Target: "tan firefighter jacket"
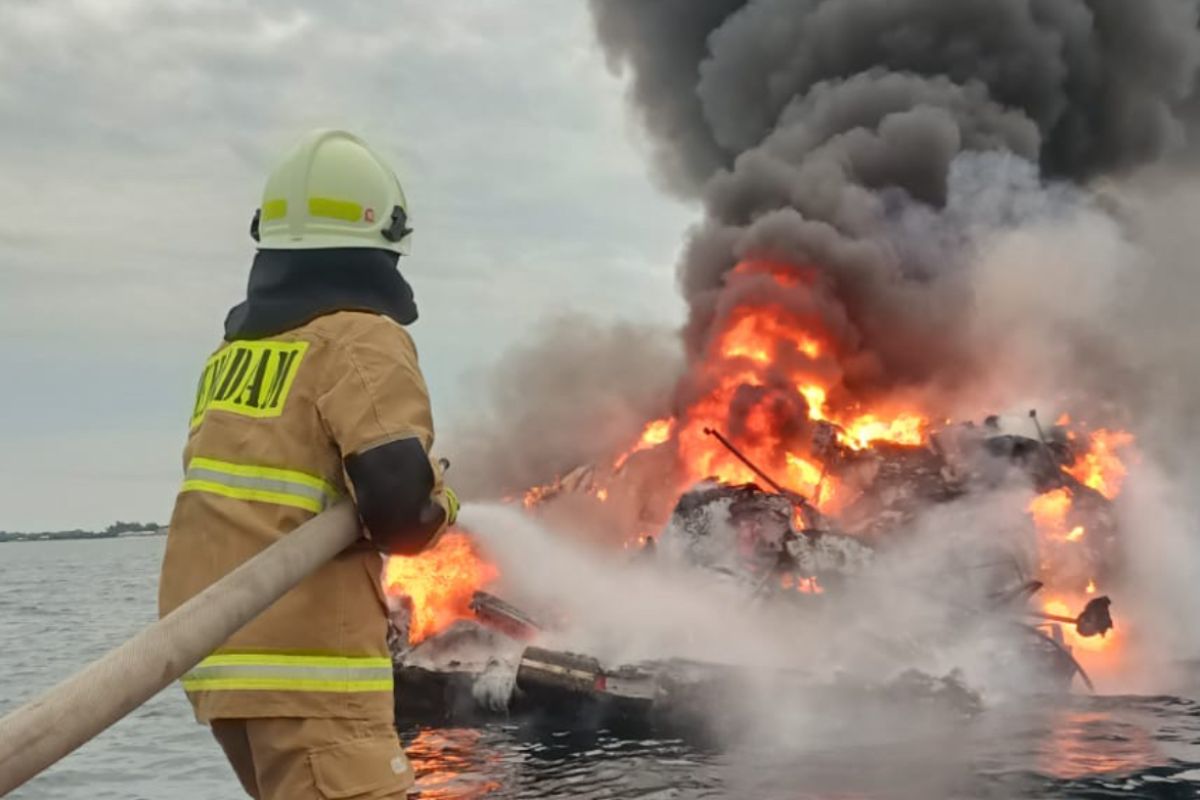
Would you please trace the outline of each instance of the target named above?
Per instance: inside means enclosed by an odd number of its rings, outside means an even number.
[[[185,476],[170,524],[158,598],[163,616],[349,492],[342,459],[399,438],[417,437],[428,454],[434,438],[428,394],[412,340],[401,326],[387,317],[364,312],[337,312],[266,340],[225,342],[207,362],[200,378],[184,459]],[[297,586],[185,676],[182,682],[199,719],[278,717],[392,719],[392,666],[386,643],[386,612],[381,586],[382,555],[365,539]],[[440,471],[435,463],[435,501],[445,506]]]

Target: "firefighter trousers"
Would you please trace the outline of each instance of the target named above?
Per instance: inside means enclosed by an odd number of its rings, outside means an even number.
[[[274,719],[221,719],[211,721],[212,730],[247,794],[256,800],[381,800],[405,797],[415,778],[392,724],[342,719],[279,718]]]

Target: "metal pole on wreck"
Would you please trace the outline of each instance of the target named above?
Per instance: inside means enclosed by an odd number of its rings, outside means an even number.
[[[242,627],[263,612],[280,597],[359,538],[361,534],[354,506],[344,501],[308,521],[169,614],[52,689],[0,719],[0,797],[17,788],[131,712],[187,672]]]
[[[801,509],[805,516],[805,525],[809,525],[810,515],[819,511],[805,495],[785,488],[756,465],[727,438],[719,431],[707,427],[702,430],[707,435],[714,438],[757,476],[767,483],[777,494],[791,499],[794,505]],[[819,500],[821,482],[823,483],[825,475],[825,465],[822,465],[821,481],[817,484],[817,495]]]
[[[783,495],[794,495],[807,502],[807,498],[786,489],[757,466],[719,431],[707,427],[702,430],[707,435],[714,438],[749,469],[764,481],[777,493]]]

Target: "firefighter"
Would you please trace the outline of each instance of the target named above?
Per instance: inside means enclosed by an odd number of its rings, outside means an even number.
[[[163,616],[340,498],[352,498],[362,524],[364,538],[267,609],[181,680],[199,721],[210,726],[249,796],[262,800],[403,797],[414,778],[395,731],[386,601],[381,588],[382,554],[413,555],[430,546],[457,514],[457,498],[442,482],[441,468],[429,455],[434,436],[429,399],[412,340],[404,328],[418,319],[412,291],[396,267],[411,238],[407,201],[395,174],[363,141],[344,131],[316,131],[305,137],[270,175],[250,229],[257,246],[245,301],[228,312],[223,343],[201,368],[184,456],[185,475],[170,523],[158,597]]]

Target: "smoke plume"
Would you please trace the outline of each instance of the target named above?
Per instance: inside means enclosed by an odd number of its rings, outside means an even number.
[[[1183,130],[1176,114],[1192,91],[1197,55],[1197,4],[1188,0],[1150,0],[1136,4],[1113,0],[870,0],[591,0],[598,33],[614,66],[632,71],[632,97],[646,125],[660,143],[660,168],[675,187],[697,193],[720,168],[733,168],[739,156],[760,148],[774,135],[805,122],[798,113],[822,94],[838,105],[821,115],[829,126],[816,143],[856,130],[876,134],[889,116],[925,118],[912,126],[937,139],[936,120],[945,111],[961,132],[992,103],[1021,117],[1037,132],[1035,155],[1049,175],[1078,178],[1144,163],[1183,143]],[[906,102],[883,86],[903,76],[918,94],[925,83],[930,93]],[[970,102],[953,110],[932,97],[963,92],[971,94]],[[928,153],[917,162],[936,169],[936,153]]]
[[[454,427],[446,444],[452,466],[450,478],[458,490],[474,497],[497,497],[521,492],[580,466],[611,455],[613,443],[634,439],[646,420],[665,413],[680,361],[676,341],[669,331],[634,325],[607,326],[578,315],[547,321],[524,345],[508,353],[470,388],[478,399],[467,422]]]
[[[1042,283],[1037,261],[1025,269],[1023,294],[1000,269],[1029,254],[1030,237],[1057,235],[1056,226],[1126,253],[1125,231],[1080,188],[1097,176],[1116,176],[1179,151],[1187,141],[1183,117],[1200,62],[1197,0],[843,0],[592,0],[596,29],[614,68],[629,73],[631,100],[654,141],[657,172],[674,191],[703,199],[705,211],[679,266],[679,283],[691,309],[684,340],[692,363],[703,362],[714,338],[744,306],[774,305],[791,318],[816,321],[834,340],[844,403],[900,392],[978,393],[981,381],[995,380],[994,361],[1004,361],[1014,315],[1030,326],[1018,351],[1040,336],[1054,343],[1038,369],[1054,374],[1060,361],[1078,363],[1102,356],[1105,371],[1125,369],[1094,320],[1112,304],[1113,274],[1070,275],[1090,288],[1078,299],[1069,286],[1053,285],[1065,310],[1036,300]],[[765,261],[801,280],[792,291],[734,268],[745,261]],[[704,376],[694,375],[679,388],[681,405],[710,391]],[[729,422],[768,402],[759,391]],[[1003,301],[1024,311],[978,313]],[[1079,391],[1099,371],[1071,377]]]

